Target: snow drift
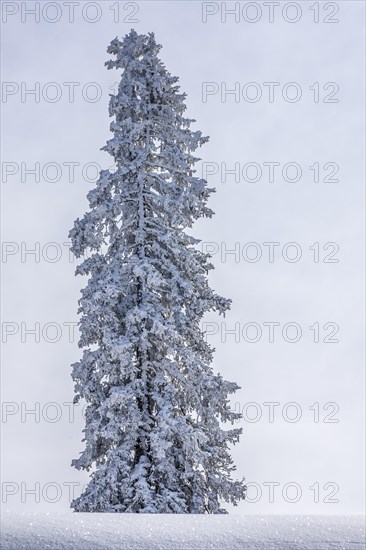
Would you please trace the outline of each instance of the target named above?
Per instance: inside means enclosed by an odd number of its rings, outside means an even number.
[[[364,520],[362,516],[249,516],[229,515],[111,514],[87,513],[45,514],[35,513],[21,514],[5,513],[2,517],[2,529],[1,546],[2,550],[57,550],[209,550],[260,550],[265,549],[294,550],[323,550],[327,549],[360,550],[365,548],[364,535]]]

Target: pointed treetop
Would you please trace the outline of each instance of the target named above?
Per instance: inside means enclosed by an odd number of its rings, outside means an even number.
[[[120,68],[124,69],[132,60],[140,60],[146,57],[156,56],[160,50],[162,46],[156,43],[155,36],[153,32],[148,33],[147,35],[139,34],[133,29],[120,41],[117,36],[111,43],[107,49],[108,53],[116,55],[116,59],[107,61],[105,64],[108,69],[116,68]]]

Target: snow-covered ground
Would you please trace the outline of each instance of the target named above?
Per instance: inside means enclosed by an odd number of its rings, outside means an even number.
[[[265,549],[292,550],[323,550],[327,549],[360,550],[365,548],[365,539],[364,518],[360,516],[291,516],[185,515],[87,514],[83,513],[55,514],[15,514],[9,512],[2,515],[1,550],[57,550],[209,550],[261,550]]]

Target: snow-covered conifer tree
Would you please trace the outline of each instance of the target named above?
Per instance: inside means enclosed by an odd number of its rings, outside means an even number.
[[[207,273],[212,267],[209,256],[194,247],[199,241],[185,232],[197,218],[214,214],[206,205],[211,192],[206,181],[195,176],[193,152],[208,139],[190,128],[192,120],[184,117],[186,94],[179,93],[178,78],[171,76],[157,55],[160,49],[153,35],[139,35],[133,30],[121,41],[114,38],[107,51],[116,57],[106,63],[108,69],[123,69],[117,94],[110,98],[111,129],[113,136],[103,149],[114,157],[115,169],[101,171],[96,187],[88,193],[90,209],[82,218],[76,220],[70,234],[74,254],[79,258],[89,251],[75,273],[90,276],[79,301],[82,359],[73,365],[76,402],[81,398],[86,401],[85,451],[72,464],[78,469],[92,470],[90,482],[82,494],[71,503],[74,510],[83,512],[224,513],[220,501],[236,503],[245,496],[245,484],[230,477],[235,467],[229,452],[229,444],[237,442],[242,429],[223,430],[221,422],[233,422],[241,416],[230,409],[228,395],[238,388],[237,384],[226,381],[210,367],[213,352],[199,326],[205,312],[213,310],[223,314],[230,307],[230,300],[220,297],[208,286]]]

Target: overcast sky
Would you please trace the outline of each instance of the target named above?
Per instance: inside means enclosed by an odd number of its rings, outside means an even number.
[[[196,225],[192,233],[203,241],[202,248],[212,251],[215,270],[210,277],[213,288],[234,302],[225,320],[209,314],[204,320],[209,340],[216,348],[214,369],[242,386],[233,399],[233,406],[243,411],[243,436],[233,450],[238,476],[247,478],[249,500],[235,510],[240,513],[361,513],[363,509],[364,327],[363,307],[364,141],[364,2],[263,2],[81,2],[76,4],[40,2],[39,22],[23,8],[34,8],[35,2],[3,2],[2,64],[3,70],[2,126],[2,188],[3,294],[2,299],[3,507],[14,510],[67,510],[69,484],[74,482],[76,495],[87,478],[69,465],[83,448],[81,407],[71,410],[73,395],[70,365],[81,357],[77,344],[77,302],[84,280],[74,276],[75,265],[68,256],[68,232],[77,216],[81,217],[87,208],[86,193],[93,187],[97,169],[111,166],[111,158],[100,150],[109,136],[108,96],[114,89],[120,73],[105,69],[108,42],[133,28],[142,33],[153,31],[163,47],[160,55],[171,73],[180,77],[181,89],[187,93],[187,114],[210,140],[200,151],[202,161],[197,168],[217,191],[209,203],[217,215]],[[36,495],[25,493],[35,487]]]

